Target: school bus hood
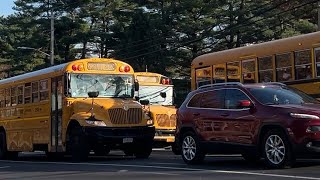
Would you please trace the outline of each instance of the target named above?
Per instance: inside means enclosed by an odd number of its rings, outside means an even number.
[[[154,105],[150,105],[150,111],[155,114],[167,114],[171,115],[172,114],[176,114],[176,108],[174,106],[170,106]]]
[[[167,130],[172,129],[172,130],[176,128],[176,108],[173,106],[168,106],[154,105],[150,105],[150,110],[152,117],[154,120],[154,125],[156,129],[165,129]]]
[[[93,108],[108,110],[114,108],[125,108],[123,109],[132,108],[141,108],[141,105],[137,102],[132,100],[116,98],[108,98],[103,99],[94,99],[93,104]],[[78,110],[87,110],[91,109],[92,103],[92,99],[86,98],[88,99],[78,100],[73,103],[73,107],[77,109]]]

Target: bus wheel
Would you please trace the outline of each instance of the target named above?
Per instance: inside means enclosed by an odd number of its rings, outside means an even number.
[[[73,161],[82,161],[87,160],[89,153],[89,146],[87,138],[81,128],[82,127],[75,127],[71,129],[70,134],[70,151],[72,158]]]
[[[7,153],[6,140],[4,132],[0,132],[0,159],[5,159]]]
[[[0,159],[16,160],[18,157],[18,152],[14,151],[9,151],[7,150],[6,137],[4,132],[0,132]]]
[[[136,158],[141,159],[147,159],[150,155],[152,151],[152,147],[153,141],[146,141],[144,142],[146,143],[142,142],[136,144],[135,152],[134,154]]]

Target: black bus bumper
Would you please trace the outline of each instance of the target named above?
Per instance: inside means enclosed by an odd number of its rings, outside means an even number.
[[[106,144],[111,145],[136,143],[137,142],[145,142],[152,141],[154,137],[155,133],[155,128],[151,126],[147,126],[143,127],[128,127],[122,128],[100,127],[84,127],[84,132],[90,143],[91,144]]]

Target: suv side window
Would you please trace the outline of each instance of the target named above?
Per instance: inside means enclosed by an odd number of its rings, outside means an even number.
[[[203,95],[201,99],[201,102],[200,107],[203,108],[208,108],[223,109],[224,107],[224,102],[225,90],[212,90],[214,91],[210,91],[203,93]]]
[[[190,107],[198,107],[199,108],[200,107],[200,103],[202,95],[202,93],[200,93],[195,95],[194,95],[189,102],[187,106]]]
[[[241,90],[237,89],[228,89],[226,90],[225,103],[225,108],[228,109],[242,109],[238,106],[239,102],[239,101],[244,100],[250,100],[247,95],[242,92]]]

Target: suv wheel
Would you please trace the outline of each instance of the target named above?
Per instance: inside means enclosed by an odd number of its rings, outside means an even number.
[[[205,153],[203,153],[200,147],[199,141],[197,137],[194,133],[190,132],[187,133],[183,135],[183,139],[181,145],[181,154],[184,161],[188,164],[196,164],[200,163],[204,160],[205,156]]]
[[[269,131],[268,131],[266,135],[264,136],[263,145],[263,154],[265,161],[266,165],[271,168],[281,168],[290,167],[294,161],[294,157],[292,156],[292,152],[287,136],[281,131],[274,129]]]

